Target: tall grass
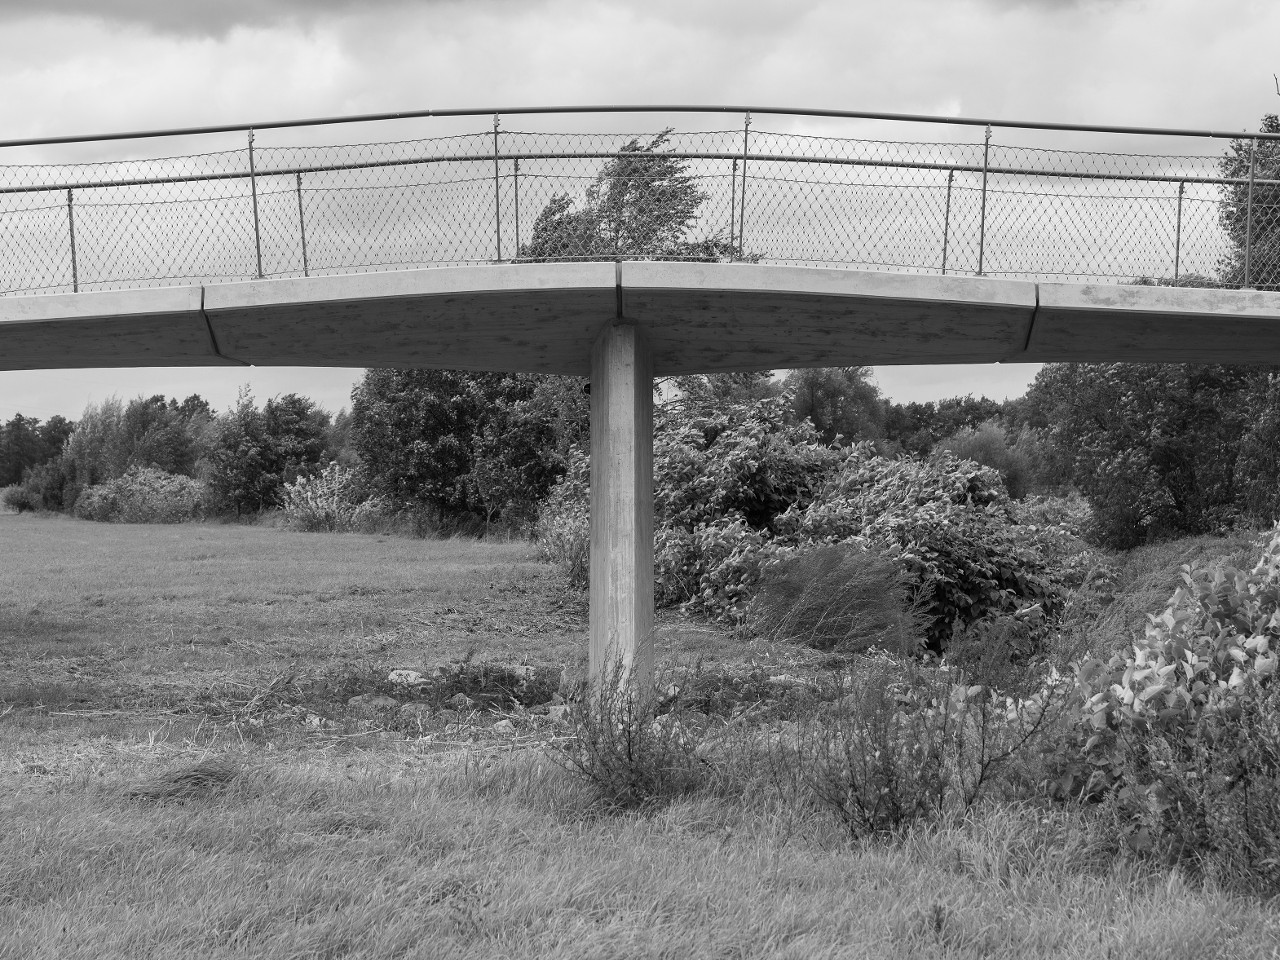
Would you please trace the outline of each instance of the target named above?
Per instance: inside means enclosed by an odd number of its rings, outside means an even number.
[[[126,752],[95,743],[38,775],[6,773],[0,839],[0,957],[28,960],[329,957],[368,958],[592,957],[993,958],[1273,958],[1280,926],[1274,913],[1162,871],[1114,864],[1071,819],[1014,806],[942,827],[909,830],[893,843],[849,846],[819,820],[784,820],[740,802],[697,796],[648,815],[590,817],[581,785],[535,750],[484,764],[426,758],[411,749],[374,753],[257,755],[238,749],[204,750],[159,742]],[[138,789],[213,759],[238,771],[216,790],[173,796],[143,795]]]

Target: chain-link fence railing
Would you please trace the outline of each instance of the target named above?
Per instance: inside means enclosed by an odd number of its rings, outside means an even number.
[[[1179,155],[1144,154],[1141,134],[1128,135],[1133,152],[1095,152],[1005,141],[1082,138],[1081,131],[938,126],[932,142],[770,131],[747,115],[740,128],[679,132],[672,123],[655,124],[646,134],[548,133],[490,128],[449,136],[336,146],[262,145],[249,130],[242,149],[183,156],[87,163],[7,163],[0,148],[0,293],[59,292],[493,262],[632,259],[719,260],[1023,278],[1280,288],[1280,139],[1243,135],[1228,142],[1187,136],[1178,141],[1198,149]]]

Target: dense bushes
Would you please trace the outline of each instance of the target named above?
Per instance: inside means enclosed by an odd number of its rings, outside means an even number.
[[[205,510],[205,493],[201,484],[191,478],[169,474],[155,469],[134,467],[128,470],[122,477],[88,488],[77,499],[73,514],[81,519],[119,523],[175,523],[198,518]]]
[[[870,443],[835,449],[820,443],[811,422],[788,422],[786,397],[773,397],[676,415],[659,413],[655,443],[655,595],[660,605],[678,605],[730,623],[741,622],[767,568],[818,546],[839,544],[873,549],[896,565],[927,610],[927,640],[940,651],[955,631],[990,615],[1008,614],[1037,603],[1050,612],[1060,603],[1058,587],[1045,563],[1020,529],[1018,518],[996,471],[943,454],[928,459],[879,457]],[[588,462],[580,448],[572,455],[568,472],[551,493],[540,524],[540,539],[548,556],[572,567],[585,580]]]
[[[926,635],[933,649],[941,651],[956,630],[987,616],[1012,613],[1024,606],[1039,603],[1050,609],[1060,604],[1058,588],[1048,574],[1044,560],[1025,544],[1008,498],[995,471],[943,454],[924,460],[905,458],[892,460],[875,455],[868,444],[854,448],[837,473],[804,510],[791,510],[778,521],[781,542],[793,545],[842,542],[858,538],[887,552],[907,571],[914,586],[924,592],[929,619]]]
[[[369,497],[351,469],[333,461],[316,475],[302,477],[284,486],[280,499],[284,527],[309,532],[366,532],[387,516],[388,508],[384,501],[376,497]]]
[[[1052,760],[1053,779],[1047,784],[1055,796],[1106,802],[1132,848],[1184,859],[1209,856],[1242,869],[1280,892],[1280,685],[1276,683],[1280,637],[1280,528],[1276,528],[1251,571],[1222,565],[1207,568],[1183,567],[1182,582],[1160,616],[1152,616],[1143,637],[1108,659],[1088,658],[1074,667],[1078,707],[1075,724],[1060,740]]]
[[[586,437],[586,398],[580,378],[515,374],[497,374],[439,370],[370,370],[352,393],[351,441],[361,463],[362,479],[369,489],[394,504],[433,508],[439,521],[478,518],[485,523],[528,524],[554,481],[565,471],[567,454],[575,442]]]
[[[847,671],[823,681],[791,676],[724,678],[699,669],[664,677],[650,696],[609,698],[600,712],[578,707],[569,761],[611,805],[645,806],[697,792],[753,791],[772,795],[786,806],[825,809],[855,838],[895,832],[917,820],[941,820],[995,797],[1055,805],[1085,817],[1094,838],[1107,849],[1157,857],[1259,896],[1280,893],[1280,588],[1280,526],[1270,536],[1259,563],[1247,569],[1187,567],[1163,614],[1151,616],[1145,634],[1113,654],[1080,660],[1064,671],[1034,660],[1011,666],[1000,624],[1018,623],[1018,618],[983,621],[992,635],[939,661],[870,650],[854,656]],[[1115,645],[1135,639],[1113,635]]]
[[[43,508],[43,503],[32,491],[22,485],[15,484],[0,488],[0,503],[7,509],[21,513],[29,511],[37,511]]]

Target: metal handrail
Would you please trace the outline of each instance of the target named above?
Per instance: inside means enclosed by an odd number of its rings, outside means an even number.
[[[0,140],[0,148],[201,135],[259,130],[390,121],[394,120],[502,115],[663,113],[745,114],[887,121],[1054,131],[1180,137],[1205,139],[1280,140],[1280,134],[1225,131],[1206,129],[1084,124],[847,110],[733,105],[584,105],[486,108],[431,109],[228,124],[167,128],[137,131]]]
[[[257,178],[445,163],[495,162],[545,159],[612,159],[617,157],[617,151],[509,152],[437,156],[341,164],[288,166],[265,169],[215,172],[168,177],[66,182],[0,187],[0,195],[55,191],[172,184]],[[1068,171],[1034,168],[990,166],[985,169],[987,174],[1058,179],[1113,180],[1140,182],[1247,186],[1251,181],[1249,177],[1236,178],[1208,177],[1189,174],[1131,174],[1110,172]],[[873,167],[981,174],[985,167],[973,164],[880,160],[752,153],[745,156],[753,162],[802,163],[821,165]],[[664,151],[660,156],[681,160],[742,160],[742,152]],[[1258,178],[1251,180],[1256,186],[1280,185],[1280,179]]]
[[[1100,277],[1166,276],[1166,238],[1174,279],[1224,277],[1230,285],[1277,287],[1276,219],[1280,215],[1277,134],[1060,123],[778,107],[628,105],[430,110],[0,141],[0,148],[244,132],[248,141],[238,149],[82,163],[0,165],[0,196],[33,195],[0,208],[0,217],[17,216],[0,241],[0,293],[65,288],[80,290],[196,275],[229,279],[434,264],[599,257],[601,235],[565,233],[574,249],[561,249],[539,215],[528,251],[521,230],[521,204],[591,204],[603,169],[633,151],[668,163],[699,162],[686,176],[698,180],[705,240],[672,249],[693,256],[931,271]],[[651,147],[620,146],[626,132],[503,130],[502,113],[515,116],[669,113],[740,114],[740,126],[699,124]],[[435,117],[492,117],[492,130],[381,142],[254,146],[261,130]],[[1067,150],[992,141],[993,128],[1230,140],[1233,149],[1215,156]],[[761,114],[985,127],[980,143],[937,135],[932,143],[758,129],[752,122]],[[605,254],[624,258],[643,249],[619,245],[616,231]],[[482,175],[445,169],[456,164],[490,166]],[[381,197],[354,199],[352,190],[383,190]],[[626,177],[645,177],[644,168],[630,164]],[[275,197],[293,194],[288,211]],[[748,223],[748,192],[757,215]],[[489,197],[477,204],[482,181]],[[849,188],[871,193],[827,193]]]

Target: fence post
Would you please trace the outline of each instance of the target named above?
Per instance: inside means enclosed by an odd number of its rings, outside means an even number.
[[[513,182],[515,217],[515,260],[520,259],[520,214],[519,191],[519,158],[515,158],[513,162]]]
[[[733,260],[737,260],[737,247],[734,241],[737,236],[737,157],[734,156],[732,172],[728,176],[728,251]]]
[[[952,190],[954,174],[954,169],[948,170],[944,219],[944,234],[943,238],[941,271],[944,276],[947,272],[949,229],[949,223],[952,195]]]
[[[984,270],[985,238],[985,217],[987,201],[987,193],[989,158],[989,150],[992,133],[992,129],[989,124],[985,129],[984,152],[982,179],[980,215],[980,228],[977,275],[982,277]]]
[[[258,200],[256,188],[256,176],[254,156],[254,132],[251,128],[248,132],[248,150],[250,171],[252,203],[257,270],[257,276],[260,280],[263,277]]]
[[[1175,239],[1174,278],[1174,286],[1179,286],[1180,270],[1180,249],[1183,201],[1185,188],[1185,181],[1179,181],[1177,202]]]
[[[1246,208],[1245,255],[1243,288],[1249,288],[1251,279],[1251,252],[1253,201],[1255,174],[1257,138],[1251,140],[1249,159],[1249,175]]]
[[[495,113],[493,129],[493,161],[494,171],[495,205],[496,262],[502,262],[501,216],[499,168],[498,152],[499,146],[499,126],[500,122],[499,115]]]
[[[309,271],[304,212],[302,196],[302,190],[301,171],[296,174],[296,192],[298,207],[302,258],[304,277],[309,277]]]
[[[71,267],[73,286],[73,292],[78,292],[78,278],[77,255],[73,202],[73,189],[67,188],[67,205],[70,241]]]
[[[745,200],[749,135],[751,116],[748,111],[744,117],[744,133],[742,163],[742,184],[739,196],[740,211],[738,233],[738,243],[739,257],[745,252]]]

